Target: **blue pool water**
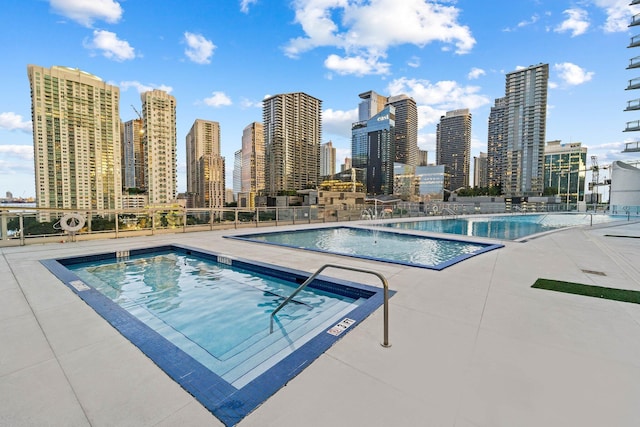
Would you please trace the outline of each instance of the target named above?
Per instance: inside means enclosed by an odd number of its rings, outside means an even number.
[[[397,222],[380,224],[380,226],[404,230],[413,230],[492,238],[504,240],[516,240],[531,235],[562,228],[573,226],[595,224],[609,222],[619,219],[611,216],[603,215],[573,214],[550,214],[528,215],[515,215],[484,217],[474,217]]]
[[[276,315],[274,333],[269,332],[271,312],[307,278],[307,274],[176,246],[133,251],[119,254],[103,254],[87,257],[42,261],[45,265],[136,345],[226,424],[233,425],[325,351],[339,338],[331,333],[333,327],[347,319],[353,324],[362,320],[382,303],[379,289],[349,282],[321,278],[313,282]]]
[[[330,227],[276,232],[246,234],[228,237],[244,240],[349,256],[431,269],[441,270],[470,257],[501,247],[501,245],[437,238],[376,230],[347,227]]]

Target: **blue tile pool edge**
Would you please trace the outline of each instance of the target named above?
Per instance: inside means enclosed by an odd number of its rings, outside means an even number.
[[[345,316],[356,321],[354,325],[338,336],[326,333],[333,325],[313,338],[242,388],[237,389],[154,331],[131,314],[91,286],[86,290],[79,290],[71,282],[82,280],[65,266],[72,264],[102,260],[117,259],[116,253],[111,252],[82,256],[40,260],[41,264],[60,280],[183,388],[193,396],[217,418],[227,426],[235,425],[306,368],[316,359],[383,304],[383,289],[372,286],[320,275],[309,287],[349,296],[367,298],[365,302]],[[171,251],[195,255],[218,262],[219,257],[234,266],[301,283],[312,274],[306,272],[226,255],[182,245],[165,245],[126,251],[131,256]],[[389,297],[396,293],[389,290]]]
[[[269,234],[295,233],[297,230],[287,230],[259,233],[251,233],[247,234],[223,236],[225,238],[233,239],[255,243],[284,247],[347,257],[357,258],[372,261],[381,262],[440,271],[453,265],[480,254],[504,247],[504,244],[496,243],[486,243],[434,236],[427,236],[408,233],[402,233],[390,230],[379,230],[380,233],[396,234],[401,235],[409,235],[418,238],[445,241],[452,241],[484,246],[483,248],[468,254],[463,254],[436,265],[419,264],[407,262],[399,260],[393,260],[354,254],[343,254],[326,250],[313,248],[305,248],[293,245],[255,240],[251,237]],[[366,230],[372,231],[368,228],[341,226],[336,227],[307,228],[303,231],[323,230],[328,228],[335,229],[341,228],[346,229]]]

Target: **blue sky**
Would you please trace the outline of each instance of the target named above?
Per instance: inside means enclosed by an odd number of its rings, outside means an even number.
[[[234,152],[241,147],[242,128],[254,121],[261,121],[262,99],[273,94],[303,91],[323,101],[323,143],[331,140],[338,149],[338,165],[350,154],[350,124],[357,120],[358,94],[370,90],[387,95],[408,94],[417,101],[419,112],[419,147],[428,150],[430,162],[435,159],[435,128],[440,116],[453,109],[468,108],[472,111],[472,155],[486,150],[487,120],[493,100],[504,95],[505,73],[533,64],[548,63],[551,69],[548,102],[547,139],[584,143],[602,166],[618,159],[630,160],[635,158],[621,153],[625,142],[635,141],[632,134],[622,132],[627,122],[640,119],[624,109],[628,100],[640,97],[625,90],[628,80],[640,76],[640,71],[625,70],[630,58],[640,54],[626,47],[640,28],[627,28],[633,14],[640,11],[629,6],[629,0],[493,0],[487,3],[474,0],[294,0],[290,1],[264,0],[26,0],[1,2],[0,9],[0,40],[2,63],[0,70],[0,197],[10,190],[17,197],[34,196],[34,184],[28,63],[48,67],[58,65],[79,68],[121,88],[121,118],[125,121],[138,117],[131,106],[141,110],[140,92],[154,88],[164,89],[177,98],[178,191],[186,191],[185,136],[196,118],[220,122],[222,154],[226,158],[227,184],[230,188]]]

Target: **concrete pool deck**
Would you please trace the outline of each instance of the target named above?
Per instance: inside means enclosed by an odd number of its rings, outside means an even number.
[[[383,274],[396,294],[390,301],[390,348],[382,348],[382,308],[374,313],[242,421],[240,426],[324,426],[328,425],[493,427],[500,426],[638,426],[640,416],[640,305],[530,288],[538,277],[640,291],[640,222],[623,222],[605,226],[574,228],[548,234],[522,243],[504,241],[505,247],[469,259],[441,271],[437,271],[225,239],[224,235],[239,234],[241,230],[225,230],[0,248],[0,426],[115,426],[222,425],[219,421],[38,262],[46,259],[177,243],[311,272],[328,263],[367,269]],[[328,269],[325,274],[377,286],[375,276]]]

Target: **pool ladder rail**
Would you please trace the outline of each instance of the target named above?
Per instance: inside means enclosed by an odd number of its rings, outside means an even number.
[[[270,333],[273,333],[273,324],[275,315],[301,291],[309,284],[323,271],[327,268],[334,268],[375,275],[380,279],[383,285],[383,341],[381,345],[386,348],[391,347],[388,337],[388,283],[385,277],[379,273],[373,271],[333,264],[326,264],[321,267],[312,275],[308,278],[288,297],[275,309],[272,312],[270,316]]]

